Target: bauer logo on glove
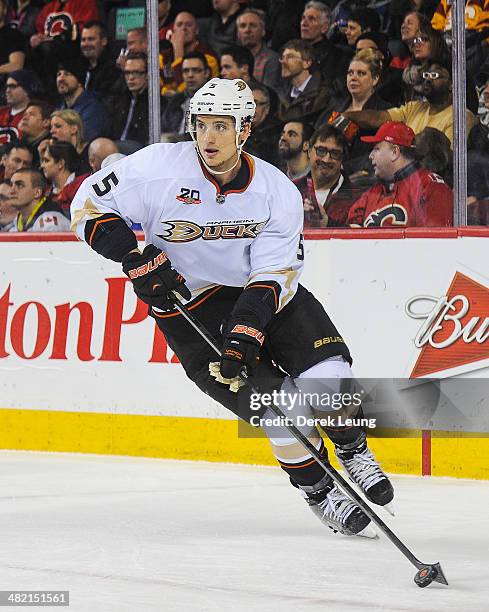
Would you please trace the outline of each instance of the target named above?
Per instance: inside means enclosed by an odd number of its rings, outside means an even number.
[[[185,300],[191,299],[191,294],[185,283],[185,278],[174,269],[165,253],[155,246],[151,244],[146,246],[142,253],[134,252],[128,253],[122,260],[123,271],[131,279],[136,296],[150,306],[164,311],[174,309],[174,304],[171,292],[175,291]]]
[[[220,371],[221,375],[226,379],[233,379],[238,376],[244,368],[250,374],[257,363],[259,359],[259,353],[265,339],[263,332],[249,325],[245,322],[238,322],[235,320],[228,325],[228,332],[224,335]]]
[[[145,275],[152,272],[159,266],[164,264],[168,259],[165,254],[162,252],[154,258],[153,261],[128,271],[128,275],[130,279],[134,279]]]
[[[256,339],[262,346],[265,339],[265,337],[263,333],[251,327],[244,325],[235,325],[231,332],[231,333],[244,334]]]

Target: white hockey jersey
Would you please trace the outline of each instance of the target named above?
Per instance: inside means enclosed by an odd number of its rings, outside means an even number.
[[[294,184],[280,171],[262,160],[243,154],[243,163],[248,165],[248,183],[241,188],[223,193],[214,178],[204,170],[199,162],[193,143],[185,142],[176,144],[157,144],[149,146],[88,177],[79,189],[71,205],[72,227],[80,239],[85,240],[84,228],[86,221],[107,213],[116,213],[128,224],[141,223],[147,243],[154,244],[166,253],[175,269],[186,278],[186,283],[194,296],[213,285],[244,287],[250,282],[273,280],[281,285],[280,309],[295,295],[303,263],[302,229],[303,225],[303,208],[301,196]]]

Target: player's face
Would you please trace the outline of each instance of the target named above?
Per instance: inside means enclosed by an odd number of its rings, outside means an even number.
[[[392,180],[394,173],[393,164],[397,156],[398,147],[383,140],[382,142],[376,143],[369,156],[376,177],[382,180]]]
[[[334,138],[328,138],[325,140],[317,140],[313,146],[309,151],[310,163],[311,167],[314,171],[315,179],[319,184],[333,181],[339,177],[341,170],[343,155],[342,147],[338,144]]]
[[[236,132],[233,118],[228,116],[212,116],[198,115],[196,122],[196,138],[199,151],[208,166],[219,171],[225,170],[235,162],[237,154],[236,139]]]
[[[375,87],[378,81],[378,78],[373,78],[369,65],[360,61],[352,61],[347,72],[347,89],[352,95],[361,98],[372,95]]]
[[[321,14],[319,10],[314,8],[308,8],[303,13],[300,25],[301,34],[301,38],[308,41],[318,41],[327,31],[330,25],[326,22],[323,22],[321,18]]]
[[[354,46],[357,39],[360,35],[362,31],[360,24],[354,21],[348,20],[347,25],[345,32],[346,39],[349,46]]]
[[[281,134],[278,145],[280,155],[285,159],[290,159],[301,153],[304,149],[303,134],[302,124],[294,122],[288,122],[284,127]]]

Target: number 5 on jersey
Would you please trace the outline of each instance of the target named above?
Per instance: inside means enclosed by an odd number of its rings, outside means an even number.
[[[103,188],[96,183],[92,185],[93,188],[97,196],[101,197],[109,193],[112,188],[118,185],[119,181],[117,177],[114,172],[109,173],[102,181]]]

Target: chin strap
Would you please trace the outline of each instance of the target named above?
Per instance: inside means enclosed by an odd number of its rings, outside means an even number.
[[[190,132],[192,138],[194,142],[196,151],[199,158],[202,163],[209,173],[216,175],[221,175],[225,174],[229,172],[235,168],[239,162],[241,157],[243,147],[245,142],[239,144],[239,134],[236,134],[236,138],[237,158],[236,162],[228,169],[223,171],[217,171],[208,166],[199,150],[194,134]]]

